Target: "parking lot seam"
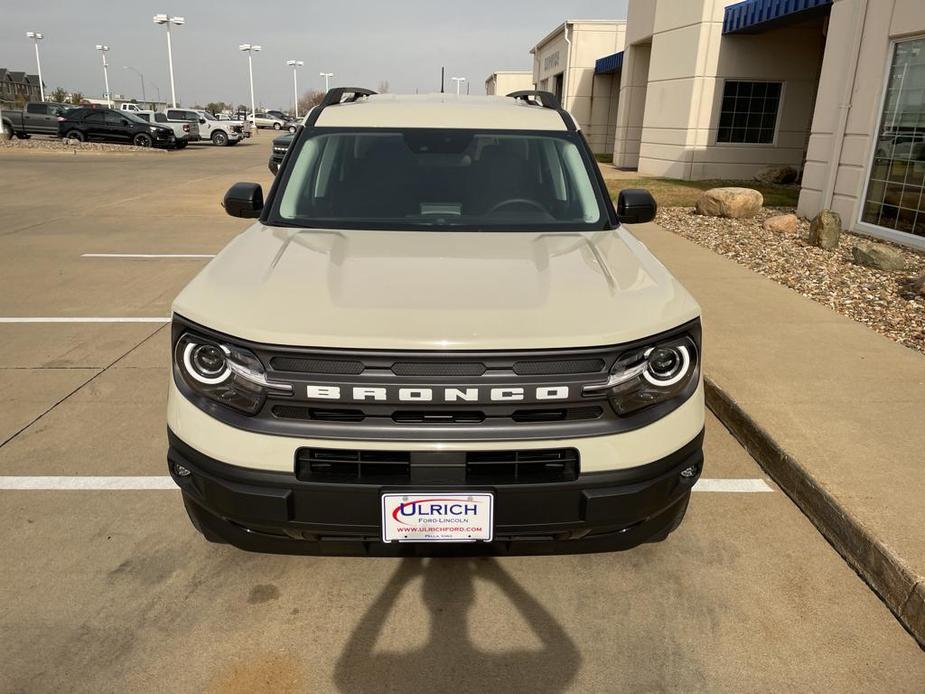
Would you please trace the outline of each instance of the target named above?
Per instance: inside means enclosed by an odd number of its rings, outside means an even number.
[[[706,402],[708,407],[763,469],[800,509],[834,548],[881,599],[920,645],[925,649],[925,605],[921,599],[916,601],[916,587],[922,581],[897,554],[878,539],[876,535],[826,490],[800,462],[786,451],[761,425],[750,416],[734,398],[709,377],[705,377]]]

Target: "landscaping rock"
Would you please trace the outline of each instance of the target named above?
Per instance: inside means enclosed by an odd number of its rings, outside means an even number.
[[[842,229],[840,216],[836,213],[830,210],[822,210],[811,222],[808,241],[811,245],[830,250],[837,248],[840,238]]]
[[[909,292],[920,296],[925,297],[925,271],[917,277],[909,281],[907,288]]]
[[[799,174],[798,170],[791,166],[772,166],[760,170],[755,176],[755,180],[767,184],[790,184],[797,181]]]
[[[898,250],[884,244],[865,241],[858,241],[851,251],[853,260],[858,265],[886,271],[898,271],[906,268],[906,262],[902,253]]]
[[[768,231],[784,234],[796,234],[799,229],[799,219],[797,215],[793,214],[787,214],[770,217],[764,221],[763,228]]]
[[[764,200],[760,192],[752,189],[735,187],[724,187],[707,190],[701,195],[696,204],[696,212],[701,215],[736,219],[754,217],[762,209]]]

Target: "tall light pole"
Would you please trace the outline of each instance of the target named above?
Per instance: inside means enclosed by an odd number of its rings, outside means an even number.
[[[33,39],[34,43],[35,52],[41,97],[42,102],[45,100],[44,89],[39,52],[38,41],[43,39],[44,36],[42,32],[26,31],[26,36]]]
[[[467,78],[463,77],[451,77],[451,81],[452,80],[456,82],[456,95],[460,97],[461,83],[467,81]]]
[[[261,45],[247,44],[242,44],[238,46],[240,50],[248,54],[248,58],[250,85],[251,103],[251,115],[254,125],[254,134],[257,131],[255,113],[256,115],[255,104],[254,87],[252,63],[252,59],[253,53],[261,51],[262,49]]]
[[[125,65],[123,69],[133,70],[132,71],[139,75],[141,81],[142,97],[142,102],[146,104],[145,84],[143,75],[140,71],[135,68],[131,66]]]
[[[298,60],[288,60],[287,65],[291,66],[293,70],[294,98],[294,115],[297,120],[299,116],[298,109],[298,97],[297,74],[297,68],[304,66],[304,61]]]
[[[166,26],[168,54],[169,69],[171,89],[172,105],[175,109],[177,107],[172,56],[171,35],[170,28],[171,24],[178,26],[185,24],[185,19],[182,17],[172,17],[166,14],[158,14],[153,17],[153,23]]]
[[[329,91],[330,88],[329,85],[330,78],[334,77],[334,73],[320,72],[320,76],[324,77],[325,81],[325,92]]]
[[[109,106],[111,109],[113,105],[110,90],[108,78],[108,65],[106,57],[106,53],[111,49],[107,45],[97,44],[96,49],[100,52],[102,59],[102,63],[104,75],[105,89],[105,95]]]

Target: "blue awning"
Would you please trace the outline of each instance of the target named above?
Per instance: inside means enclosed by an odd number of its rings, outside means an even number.
[[[745,0],[724,9],[723,34],[742,33],[758,33],[794,21],[799,21],[827,12],[834,0]]]
[[[623,65],[624,51],[606,56],[596,60],[595,69],[595,74],[605,74],[614,73],[621,70]]]

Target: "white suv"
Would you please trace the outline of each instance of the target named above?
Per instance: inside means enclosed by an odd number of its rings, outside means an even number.
[[[191,520],[206,538],[254,551],[394,555],[436,550],[432,543],[470,543],[466,551],[497,553],[583,552],[621,549],[663,539],[680,523],[701,470],[704,415],[699,306],[659,261],[620,222],[650,222],[656,205],[645,190],[623,191],[615,210],[591,152],[576,123],[549,92],[518,92],[507,97],[404,96],[341,88],[331,90],[298,131],[266,199],[257,183],[237,183],[225,195],[229,215],[257,218],[180,293],[173,306],[171,379],[168,399],[169,471],[180,488]]]

